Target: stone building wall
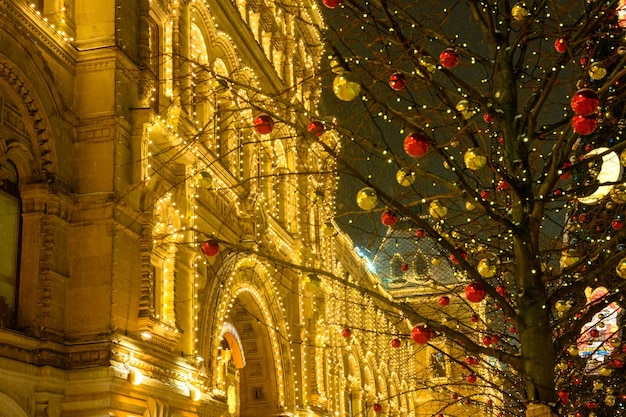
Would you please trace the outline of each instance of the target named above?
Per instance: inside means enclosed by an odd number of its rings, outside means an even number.
[[[0,0],[0,168],[3,252],[0,299],[0,417],[159,416],[356,415],[382,401],[388,415],[410,415],[414,412],[412,346],[405,346],[401,358],[395,357],[386,337],[356,331],[349,340],[340,335],[343,327],[368,328],[379,326],[407,334],[408,323],[397,321],[371,304],[368,309],[350,309],[361,295],[332,280],[330,276],[368,276],[367,286],[375,286],[343,235],[321,233],[332,218],[333,178],[304,173],[306,167],[329,170],[295,129],[295,116],[272,104],[276,122],[272,134],[256,133],[252,121],[279,91],[300,102],[303,109],[314,114],[319,96],[319,80],[313,75],[323,50],[313,25],[322,23],[319,11],[308,2],[274,2],[270,0],[40,0],[35,2]],[[209,256],[201,250],[203,242],[219,242],[220,252]],[[312,270],[327,271],[326,277],[306,272]],[[333,295],[344,290],[344,299]]]

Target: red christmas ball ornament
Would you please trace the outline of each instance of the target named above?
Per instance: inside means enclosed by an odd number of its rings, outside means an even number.
[[[412,329],[411,336],[414,342],[418,344],[425,344],[429,342],[435,335],[433,331],[424,325],[417,325]]]
[[[341,333],[342,337],[346,338],[350,338],[352,333],[352,332],[350,328],[343,328],[341,331]]]
[[[482,341],[485,346],[489,346],[493,343],[492,338],[491,336],[487,335],[485,336],[483,336]]]
[[[493,400],[489,399],[489,401],[488,399],[486,403],[488,406],[492,406],[493,404]]]
[[[500,180],[497,185],[496,188],[497,191],[505,191],[510,189],[510,184],[506,181],[504,180]]]
[[[584,116],[588,116],[596,112],[599,105],[599,100],[597,95],[592,89],[588,88],[584,88],[579,90],[572,96],[570,104],[573,111],[578,115]]]
[[[325,131],[325,126],[323,122],[319,121],[312,121],[308,124],[307,128],[308,132],[312,134],[317,137],[321,136]]]
[[[500,296],[504,297],[506,295],[507,291],[505,287],[501,285],[499,285],[496,287],[496,291]]]
[[[204,254],[211,257],[216,256],[219,252],[220,248],[218,242],[212,239],[204,241],[201,245],[201,249]]]
[[[385,209],[381,215],[381,221],[385,226],[392,227],[397,222],[398,218],[396,214],[392,211],[387,209],[386,211]]]
[[[332,9],[333,9],[340,6],[343,2],[343,0],[323,0],[323,3],[327,8]]]
[[[468,365],[478,365],[479,363],[478,359],[474,357],[470,356],[466,358],[465,361]]]
[[[479,321],[479,317],[475,314],[472,314],[471,318],[470,319],[473,323],[477,323]]]
[[[487,112],[483,115],[483,119],[486,123],[490,124],[494,122],[495,118],[495,113],[494,113],[490,111],[488,112]]]
[[[589,409],[595,409],[599,407],[599,403],[594,401],[589,401],[586,403],[586,407]]]
[[[581,57],[579,61],[582,66],[586,66],[587,65],[589,61],[589,57],[587,56],[581,56]]]
[[[486,292],[484,288],[480,283],[476,282],[472,282],[466,286],[465,295],[468,301],[476,303],[480,302],[486,297]]]
[[[450,254],[450,260],[453,264],[458,265],[460,261],[458,260],[454,254]],[[458,251],[462,259],[466,259],[467,258],[467,254],[464,250],[460,249]]]
[[[576,115],[571,119],[571,123],[573,130],[577,133],[581,135],[588,135],[594,132],[597,126],[597,118],[595,114],[587,116]]]
[[[454,48],[448,48],[441,52],[439,59],[441,65],[445,68],[450,69],[455,67],[459,63],[460,57],[458,53]]]
[[[272,132],[274,125],[273,119],[268,114],[263,113],[256,116],[253,121],[256,132],[260,134],[268,134]]]
[[[624,367],[625,363],[623,360],[618,359],[614,359],[609,362],[609,366],[612,368],[617,369]]]
[[[426,233],[427,232],[423,229],[421,228],[417,228],[415,232],[416,237],[421,238],[425,237]]]
[[[516,327],[514,326],[510,326],[509,328],[509,332],[513,334],[516,333]]]
[[[599,330],[598,330],[594,328],[589,331],[589,335],[593,338],[597,338],[600,334]]]
[[[409,269],[409,265],[406,263],[402,263],[404,264],[401,264],[400,268],[402,272],[407,272]]]
[[[447,296],[441,296],[438,300],[438,304],[441,306],[448,306],[450,303],[450,298]]]
[[[389,80],[389,84],[392,89],[398,91],[402,90],[406,87],[407,81],[406,77],[403,73],[399,72],[395,72],[390,76]]]
[[[472,374],[468,374],[466,378],[469,383],[475,383],[477,379],[476,375]]]
[[[419,132],[413,132],[406,136],[404,142],[404,149],[406,153],[410,156],[415,158],[423,156],[427,152],[429,144],[428,139],[425,135]]]
[[[380,413],[382,410],[382,405],[378,403],[374,403],[372,407],[374,412],[376,413]]]
[[[481,198],[485,199],[489,199],[491,195],[489,190],[487,189],[482,189],[480,193]]]
[[[455,392],[452,396],[452,397],[453,400],[457,400],[459,397],[460,396],[456,393]]]
[[[616,219],[612,221],[611,225],[614,230],[621,230],[624,226],[624,221],[621,219]]]
[[[565,53],[567,50],[568,42],[567,38],[557,38],[555,41],[554,46],[556,51],[560,53]]]
[[[569,392],[564,390],[559,390],[558,393],[559,398],[561,403],[565,404],[566,403],[569,401]]]
[[[401,340],[399,338],[395,338],[390,341],[392,348],[399,348],[401,345]]]

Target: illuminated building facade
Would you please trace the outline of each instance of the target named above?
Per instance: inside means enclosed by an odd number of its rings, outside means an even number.
[[[332,227],[334,177],[313,173],[332,170],[332,165],[285,123],[276,123],[267,133],[253,123],[270,98],[259,91],[281,92],[314,114],[320,87],[313,73],[323,52],[313,26],[322,24],[320,12],[307,0],[275,2],[268,0],[33,0],[0,0],[0,245],[0,417],[123,416],[261,416],[282,415],[333,416],[374,415],[378,409],[394,417],[416,413],[414,347],[404,342],[400,348],[390,347],[391,334],[408,334],[409,324],[381,308],[365,294],[328,278],[334,274],[352,282],[352,276],[365,277],[364,286],[377,284],[352,253],[352,244]],[[351,336],[339,332],[351,325]],[[328,276],[308,272],[326,270]],[[359,331],[380,328],[380,333]]]

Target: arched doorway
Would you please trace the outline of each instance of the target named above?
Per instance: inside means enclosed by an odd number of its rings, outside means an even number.
[[[213,372],[211,379],[212,390],[223,393],[227,405],[224,417],[276,416],[294,408],[295,385],[289,354],[289,343],[282,335],[289,335],[288,325],[283,314],[285,308],[275,300],[280,299],[263,265],[254,258],[233,256],[226,264],[233,260],[232,269],[204,304],[205,311],[203,322],[212,326],[201,332],[210,337],[201,336],[201,340],[211,345],[200,349],[208,352]]]

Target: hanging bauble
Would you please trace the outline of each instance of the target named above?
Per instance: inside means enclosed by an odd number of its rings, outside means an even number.
[[[400,347],[402,343],[400,339],[399,338],[395,338],[391,340],[391,347],[395,348],[399,348]]]
[[[613,220],[611,223],[611,227],[615,230],[621,230],[624,226],[624,222],[623,220],[618,218],[618,219]]]
[[[262,113],[255,117],[253,122],[255,131],[260,134],[268,134],[272,132],[274,125],[273,119],[268,114]]]
[[[439,57],[440,63],[444,68],[450,69],[455,67],[459,63],[460,57],[458,53],[455,49],[451,48],[447,48],[441,52]]]
[[[591,64],[588,71],[590,78],[597,81],[602,80],[607,74],[607,70],[603,63],[597,62]]]
[[[568,42],[567,38],[557,38],[555,41],[554,46],[556,51],[560,53],[565,53],[567,50]]]
[[[575,345],[570,345],[567,349],[568,354],[571,356],[578,356],[579,352],[578,347]]]
[[[419,132],[413,132],[406,136],[404,142],[404,149],[406,153],[410,156],[415,158],[423,156],[427,152],[429,144],[428,139],[423,133]]]
[[[312,134],[317,137],[321,136],[325,131],[325,126],[323,122],[315,120],[310,122],[307,127],[308,132]]]
[[[342,74],[346,71],[344,63],[342,59],[336,56],[333,56],[329,64],[332,72],[337,75],[341,75]]]
[[[212,183],[212,177],[210,173],[206,171],[201,171],[196,174],[195,178],[197,187],[201,188],[208,189],[211,187]]]
[[[566,268],[570,267],[578,262],[579,262],[580,258],[578,252],[574,249],[568,249],[561,254],[560,263],[561,268]]]
[[[333,92],[337,98],[343,101],[351,101],[360,96],[361,88],[359,83],[353,80],[352,74],[348,72],[345,72],[341,74],[336,76],[333,81]]]
[[[471,105],[471,103],[467,100],[461,100],[457,103],[456,108],[456,110],[462,114],[463,118],[467,120],[474,116],[475,112]]]
[[[518,2],[512,7],[511,14],[514,19],[518,21],[521,21],[526,19],[529,15],[530,14],[528,10],[522,2]]]
[[[418,344],[425,344],[429,342],[435,335],[434,331],[433,331],[425,326],[420,324],[421,325],[417,325],[412,329],[411,336],[414,342]]]
[[[438,300],[438,304],[441,306],[448,306],[450,303],[450,298],[447,296],[441,296]]]
[[[588,135],[594,132],[597,126],[597,119],[596,115],[583,116],[581,115],[575,115],[571,120],[572,127],[575,132],[581,135]]]
[[[564,390],[559,390],[558,393],[559,398],[561,403],[564,404],[566,404],[569,400],[569,392]]]
[[[325,222],[323,226],[322,227],[322,235],[325,237],[330,237],[334,235],[335,231],[335,229],[332,223],[333,222]]]
[[[465,295],[468,301],[476,303],[481,302],[485,298],[486,294],[484,287],[480,283],[476,282],[472,282],[466,286],[465,291]]]
[[[438,220],[445,218],[447,214],[447,208],[438,200],[434,200],[430,203],[429,208],[429,213],[432,218],[433,216],[433,219]]]
[[[605,404],[610,407],[614,406],[616,403],[616,396],[614,395],[607,395],[604,400]]]
[[[492,111],[488,111],[483,114],[483,119],[486,123],[490,124],[494,122],[495,120],[495,113]]]
[[[205,241],[201,244],[202,253],[203,252],[206,256],[210,256],[210,257],[214,256],[218,254],[220,249],[219,243],[215,240],[210,239]]]
[[[382,405],[378,403],[374,403],[376,404],[373,404],[372,408],[375,413],[380,413],[382,410]]]
[[[496,263],[494,259],[489,257],[481,258],[477,266],[477,270],[479,274],[483,277],[488,278],[495,276],[496,272]]]
[[[391,227],[395,225],[398,219],[397,215],[391,210],[387,209],[386,208],[381,215],[381,222],[386,226]]]
[[[350,328],[342,328],[341,331],[341,336],[347,339],[351,337],[352,332]]]
[[[618,263],[616,267],[616,271],[618,276],[624,279],[626,279],[626,258],[622,258]]]
[[[475,383],[477,379],[476,375],[472,374],[468,374],[466,378],[469,383]]]
[[[467,168],[471,170],[478,170],[486,165],[487,159],[480,148],[470,148],[465,152],[464,157],[464,162]]]
[[[343,0],[323,0],[323,3],[327,8],[332,9],[333,9],[340,6],[343,2]]]
[[[480,197],[483,199],[489,199],[491,196],[491,194],[489,190],[488,189],[484,189],[480,191]]]
[[[403,73],[399,72],[395,72],[390,76],[389,80],[389,84],[392,89],[398,91],[402,90],[406,87],[407,81],[406,77]]]
[[[475,209],[476,208],[475,204],[470,201],[466,201],[465,204],[465,206],[466,210],[471,211]]]
[[[360,190],[357,194],[356,199],[357,205],[363,210],[369,211],[373,209],[377,205],[378,201],[377,193],[373,188],[369,187],[365,187]]]
[[[402,263],[400,267],[400,270],[403,272],[408,272],[409,268],[410,268],[409,264],[405,263]]]
[[[501,285],[499,285],[496,287],[496,291],[500,296],[504,297],[507,293],[507,290],[505,286]]]
[[[577,115],[586,116],[593,114],[596,112],[599,104],[599,100],[597,95],[592,89],[588,88],[584,88],[579,90],[572,96],[570,104],[572,109]]]
[[[407,187],[413,184],[416,178],[416,173],[410,169],[408,168],[402,168],[397,171],[396,178],[398,184],[404,187]]]
[[[451,253],[449,256],[450,261],[454,264],[457,265],[461,262],[460,261],[455,255]],[[458,249],[459,254],[460,258],[462,258],[464,261],[467,257],[467,253],[464,250],[460,249]]]

